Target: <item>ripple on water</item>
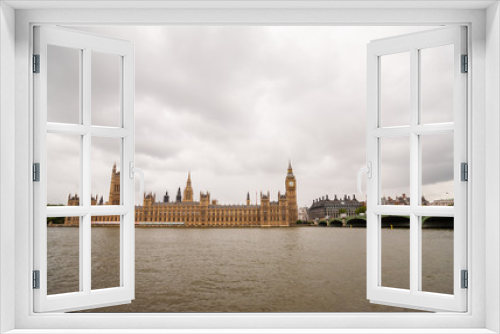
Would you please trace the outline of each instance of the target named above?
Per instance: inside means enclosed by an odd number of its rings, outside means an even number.
[[[248,228],[227,229],[167,228],[136,228],[136,298],[131,304],[97,309],[90,312],[401,312],[413,310],[370,304],[366,297],[366,229],[355,229],[305,227],[270,229]],[[50,256],[56,257],[62,255],[70,239],[64,237],[70,229],[62,228],[51,228],[48,233],[50,241],[57,245]],[[440,254],[439,240],[451,239],[454,232],[445,230],[429,231],[429,245],[425,245],[430,253]],[[429,266],[433,268],[453,265],[435,256]],[[71,276],[51,277],[53,286],[65,283]],[[97,233],[109,234],[118,233],[118,229],[110,227],[97,229]],[[441,280],[428,280],[437,287],[450,278],[442,275],[435,275]],[[108,272],[118,270],[119,263],[99,263],[106,266]],[[397,230],[383,230],[384,235],[393,233]],[[101,259],[91,258],[97,263]]]

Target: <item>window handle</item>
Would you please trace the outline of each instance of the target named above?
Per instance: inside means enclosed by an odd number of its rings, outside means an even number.
[[[363,173],[366,173],[368,179],[371,179],[372,175],[371,163],[369,160],[367,163],[367,167],[364,167],[360,169],[357,173],[357,189],[359,193],[359,194],[363,194],[362,188],[361,185],[361,177]]]
[[[144,190],[144,174],[142,170],[138,168],[134,167],[134,163],[132,160],[129,164],[129,177],[132,179],[134,179],[134,173],[138,173],[140,177],[140,190],[139,188],[140,198],[144,197],[143,196]]]

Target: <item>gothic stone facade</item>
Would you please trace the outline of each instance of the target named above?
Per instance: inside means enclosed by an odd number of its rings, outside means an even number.
[[[248,192],[245,205],[219,205],[216,200],[211,200],[210,193],[200,192],[200,202],[194,201],[193,191],[190,174],[188,174],[188,180],[182,196],[179,187],[175,201],[171,201],[167,192],[161,201],[157,201],[155,193],[144,194],[143,206],[136,206],[135,213],[135,222],[143,222],[161,225],[167,223],[179,223],[190,226],[289,226],[297,221],[298,217],[297,195],[296,191],[297,187],[291,164],[289,164],[285,181],[286,194],[278,194],[278,201],[271,201],[269,193],[260,195],[261,205],[251,205]],[[111,205],[119,205],[119,186],[120,176],[114,165],[111,177],[110,196]],[[117,221],[119,217],[115,216],[93,217],[92,221]],[[79,205],[79,197],[70,195],[68,199],[68,205]],[[92,198],[92,205],[109,205],[109,202],[103,203],[102,196],[99,201],[97,196]],[[65,224],[70,225],[78,224],[78,217],[66,219]]]
[[[323,219],[327,217],[332,218],[336,218],[340,217],[339,209],[345,209],[347,216],[351,216],[355,214],[355,210],[363,205],[364,203],[359,202],[353,194],[352,199],[348,196],[344,194],[344,198],[339,200],[336,194],[333,200],[329,200],[328,195],[327,196],[314,200],[312,205],[308,210],[308,218],[312,220],[317,219]]]
[[[91,197],[91,205],[120,205],[120,173],[117,169],[116,164],[114,164],[112,169],[110,186],[109,201],[104,203],[102,195],[100,198],[96,195]],[[93,216],[91,221],[106,222],[118,222],[120,216]],[[68,194],[68,206],[76,206],[80,205],[80,200],[78,194]],[[64,225],[71,226],[78,226],[79,222],[79,217],[66,217]]]

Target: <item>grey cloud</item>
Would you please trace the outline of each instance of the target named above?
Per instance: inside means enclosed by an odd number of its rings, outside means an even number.
[[[247,190],[255,199],[255,192],[270,190],[274,199],[278,191],[284,191],[284,181],[288,158],[292,160],[299,187],[299,206],[310,205],[312,199],[325,194],[355,193],[356,171],[365,164],[366,98],[366,45],[369,40],[426,29],[420,27],[183,27],[78,27],[83,30],[133,41],[136,52],[136,164],[146,172],[146,188],[160,195],[168,190],[172,196],[179,186],[184,186],[188,170],[192,171],[194,191],[211,190],[212,196],[225,203],[244,202]],[[108,72],[113,60],[95,62],[94,79],[103,87],[94,93],[95,102],[100,109],[93,118],[110,126],[117,119],[112,113],[116,100],[112,91],[116,86],[116,80]],[[100,172],[92,183],[98,193],[109,193],[109,178],[115,147],[101,143],[95,156],[104,159],[95,163]],[[406,177],[393,167],[390,172],[394,177],[392,187],[397,188]],[[398,161],[396,151],[391,151],[385,156],[394,166]],[[439,96],[430,95],[429,104],[439,109]],[[444,174],[440,172],[428,182],[439,181]]]

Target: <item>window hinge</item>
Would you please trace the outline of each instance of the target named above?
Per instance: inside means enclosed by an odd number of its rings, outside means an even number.
[[[462,55],[461,56],[461,73],[468,73],[468,56],[464,54]]]
[[[35,182],[39,182],[40,180],[40,164],[38,163],[34,163],[33,166],[33,181]]]
[[[40,271],[38,270],[34,270],[32,276],[32,285],[33,289],[40,289]]]
[[[461,181],[468,181],[468,164],[466,163],[461,163]]]
[[[463,289],[467,289],[468,287],[468,271],[466,270],[461,270],[461,288]]]
[[[33,57],[33,73],[40,73],[40,55],[36,54],[34,54]]]

